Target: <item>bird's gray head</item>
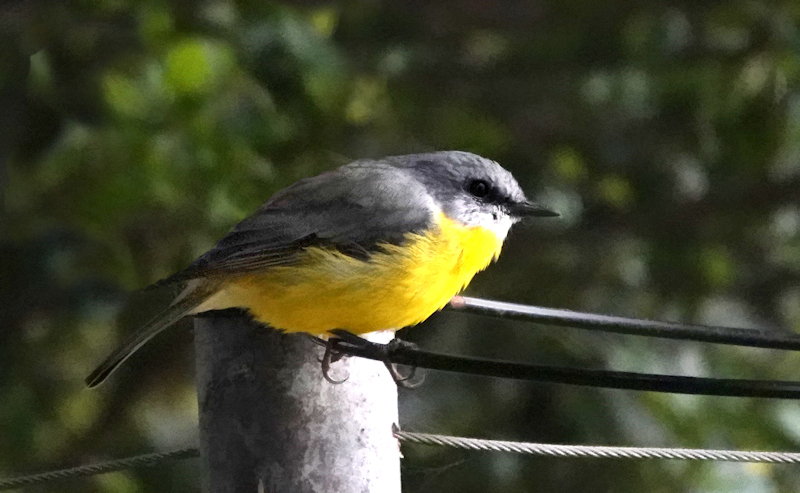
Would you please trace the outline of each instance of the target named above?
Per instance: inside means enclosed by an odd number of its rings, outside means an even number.
[[[481,226],[491,230],[503,240],[512,225],[525,217],[540,216],[557,216],[557,213],[528,201],[524,193],[513,176],[496,162],[471,153],[459,151],[438,152],[391,157],[386,159],[391,165],[408,169],[426,188],[443,213],[449,218],[468,226]]]

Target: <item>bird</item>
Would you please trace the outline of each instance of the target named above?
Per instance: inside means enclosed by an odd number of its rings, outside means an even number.
[[[277,192],[250,215],[233,227],[217,244],[184,269],[158,282],[153,286],[176,285],[183,288],[169,306],[128,338],[85,379],[90,388],[100,384],[138,349],[181,318],[210,311],[236,308],[245,310],[256,322],[284,331],[323,335],[342,330],[356,335],[383,330],[397,330],[420,323],[439,310],[466,287],[475,275],[497,259],[512,225],[527,217],[556,217],[559,213],[530,201],[510,172],[494,161],[465,151],[441,151],[360,160],[297,182]]]

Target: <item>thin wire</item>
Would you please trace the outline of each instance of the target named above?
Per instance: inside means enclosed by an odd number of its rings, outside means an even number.
[[[800,334],[771,330],[695,325],[638,319],[532,306],[467,297],[455,297],[448,307],[450,310],[499,318],[536,322],[551,325],[642,336],[684,340],[741,346],[800,351]]]
[[[647,459],[671,459],[739,462],[779,463],[800,463],[800,453],[785,452],[737,451],[723,450],[672,448],[586,446],[549,444],[479,439],[411,432],[394,429],[394,437],[403,442],[458,448],[463,449],[520,453],[540,456],[582,458]]]
[[[342,331],[334,331],[338,338],[333,340],[335,350],[354,356],[415,367],[493,377],[604,388],[716,396],[794,399],[800,399],[800,382],[790,381],[709,378],[570,368],[566,368],[450,355],[415,349],[399,344],[378,344]]]
[[[144,466],[151,466],[169,460],[179,460],[198,457],[200,454],[198,448],[186,448],[172,451],[146,454],[120,459],[79,466],[71,468],[51,471],[8,479],[0,479],[0,491],[16,489],[27,486],[49,482],[56,480],[78,477],[96,475]]]
[[[579,458],[652,459],[698,460],[717,461],[775,463],[800,463],[800,453],[790,452],[738,451],[703,449],[632,447],[563,445],[523,442],[480,439],[403,431],[393,425],[393,435],[400,442],[474,450],[508,452],[541,456]],[[169,460],[179,460],[200,457],[199,449],[192,447],[166,452],[147,454],[93,464],[0,480],[0,491],[13,489],[70,478],[96,475],[143,466],[151,466]]]

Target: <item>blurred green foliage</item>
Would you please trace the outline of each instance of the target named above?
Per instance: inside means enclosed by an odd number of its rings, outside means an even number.
[[[562,221],[540,221],[514,231],[501,262],[476,279],[469,293],[501,299],[632,316],[790,330],[800,330],[800,5],[793,1],[751,2],[528,1],[275,3],[267,1],[87,0],[7,2],[0,6],[0,180],[4,213],[0,217],[0,477],[194,442],[196,416],[190,332],[177,330],[142,351],[99,392],[82,391],[82,378],[124,334],[157,310],[164,294],[130,293],[188,264],[270,194],[297,179],[358,158],[437,149],[471,150],[504,163],[533,195],[563,212]],[[409,429],[480,437],[598,444],[773,449],[800,449],[800,414],[792,402],[648,394],[529,384],[432,373],[423,389],[402,393],[402,423]],[[404,491],[778,492],[800,490],[797,467],[527,458],[409,447],[404,462]],[[432,349],[563,365],[699,375],[797,379],[798,357],[787,353],[649,340],[441,314],[405,335]],[[29,491],[198,491],[198,464],[191,462],[59,483]]]

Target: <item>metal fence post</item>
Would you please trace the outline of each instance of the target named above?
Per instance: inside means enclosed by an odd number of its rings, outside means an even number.
[[[242,315],[221,312],[215,316],[195,317],[195,331],[201,450],[205,473],[205,491],[212,493],[280,493],[285,492],[344,493],[355,492],[400,493],[399,445],[392,435],[391,427],[398,419],[396,386],[382,363],[356,358],[346,358],[333,365],[333,376],[350,374],[346,382],[335,386],[323,379],[320,362],[323,349],[299,334],[288,334],[258,326]],[[391,333],[372,334],[371,340],[387,342]]]

